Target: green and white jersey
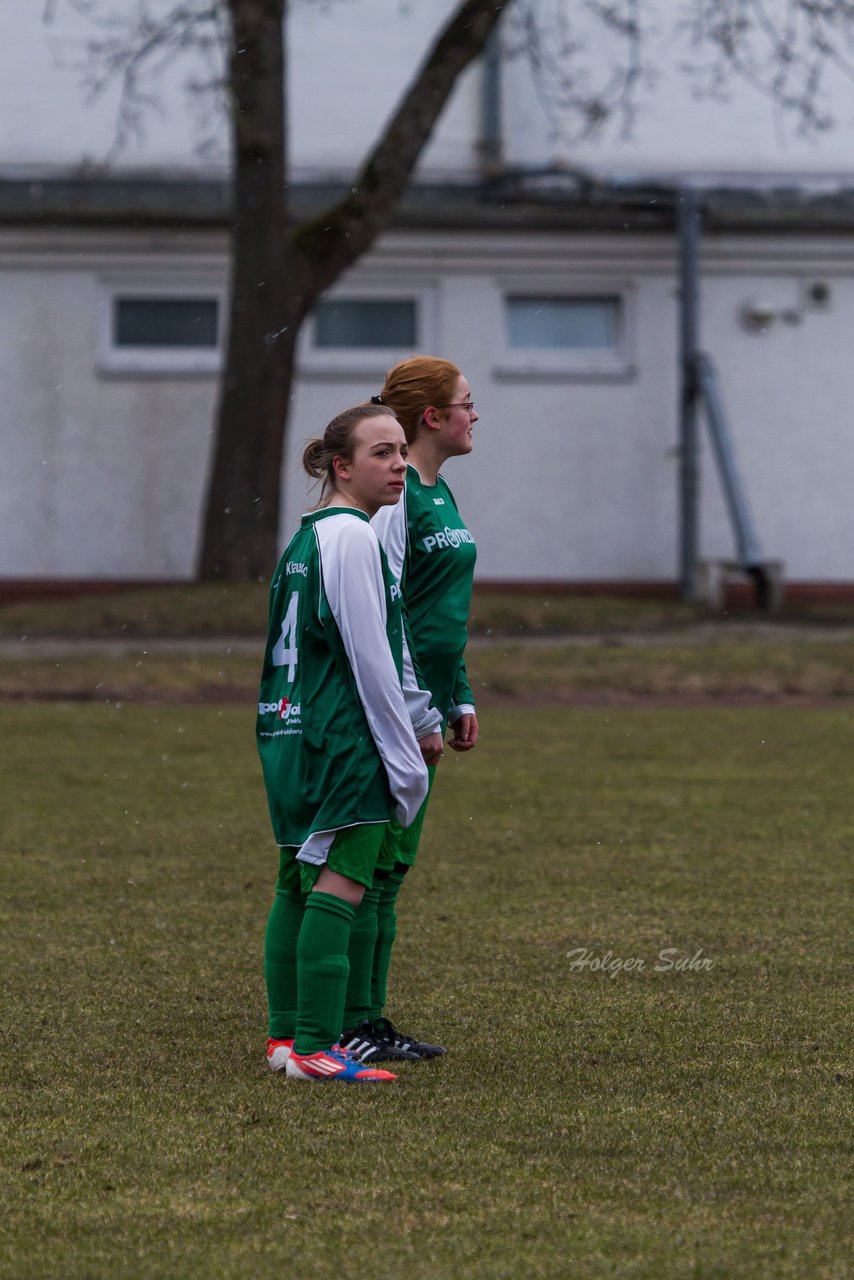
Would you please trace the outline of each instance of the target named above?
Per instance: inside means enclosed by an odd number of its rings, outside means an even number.
[[[382,508],[372,520],[392,571],[402,587],[413,648],[425,680],[432,688],[435,706],[452,721],[475,707],[463,660],[477,546],[460,515],[450,489],[440,474],[434,486],[423,483],[417,470],[409,464],[405,491],[398,505]]]
[[[411,824],[427,793],[427,775],[401,685],[404,643],[400,592],[366,514],[350,508],[330,507],[305,516],[276,568],[270,592],[269,630],[260,688],[256,733],[275,838],[279,845],[297,847],[300,860],[323,864],[337,830],[357,824],[388,822],[392,806],[402,827]],[[413,695],[433,728],[438,717],[427,710],[428,696]]]

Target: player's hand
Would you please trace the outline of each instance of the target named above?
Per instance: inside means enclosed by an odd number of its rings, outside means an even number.
[[[418,740],[418,745],[426,765],[432,765],[437,764],[443,753],[443,740],[440,732],[436,731]]]
[[[476,715],[472,713],[466,713],[461,716],[451,725],[452,735],[448,745],[454,750],[461,752],[470,750],[476,745],[478,737],[478,724]]]

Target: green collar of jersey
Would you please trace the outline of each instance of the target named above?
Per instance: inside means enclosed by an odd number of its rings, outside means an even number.
[[[330,506],[317,511],[303,515],[301,522],[302,527],[306,527],[315,523],[322,519],[332,515],[343,514],[349,514],[369,523],[370,523],[370,518],[367,513],[353,507],[345,506]]]
[[[431,490],[437,488],[440,481],[444,482],[441,472],[438,473],[435,483],[431,485],[424,481],[416,468],[412,463],[407,463],[407,473],[413,476],[421,488]]]

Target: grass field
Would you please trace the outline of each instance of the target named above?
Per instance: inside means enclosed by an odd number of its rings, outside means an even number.
[[[854,606],[803,606],[772,617],[751,613],[712,618],[697,606],[668,601],[625,598],[506,596],[481,590],[474,598],[468,665],[476,696],[493,701],[526,700],[713,700],[737,706],[749,701],[786,698],[813,703],[854,699]],[[39,599],[0,606],[0,698],[32,700],[69,699],[102,702],[157,700],[250,704],[256,693],[265,611],[265,588],[259,584],[189,585],[60,599]]]
[[[479,750],[444,762],[419,864],[402,896],[392,1012],[401,1025],[450,1044],[446,1060],[402,1068],[398,1084],[374,1091],[286,1083],[265,1069],[261,947],[275,864],[246,706],[66,700],[52,702],[0,704],[0,732],[7,747],[0,784],[0,965],[4,987],[0,1123],[0,1276],[5,1280],[242,1280],[246,1277],[570,1278],[828,1280],[849,1275],[846,1201],[852,1069],[842,1029],[847,1024],[853,708],[842,700],[834,709],[485,706]],[[68,660],[71,683],[90,679]],[[47,664],[27,672],[46,681]]]

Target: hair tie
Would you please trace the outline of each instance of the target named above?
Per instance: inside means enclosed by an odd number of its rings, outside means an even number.
[[[371,398],[371,403],[375,405],[382,405],[383,403],[382,397],[379,395],[373,395]]]

